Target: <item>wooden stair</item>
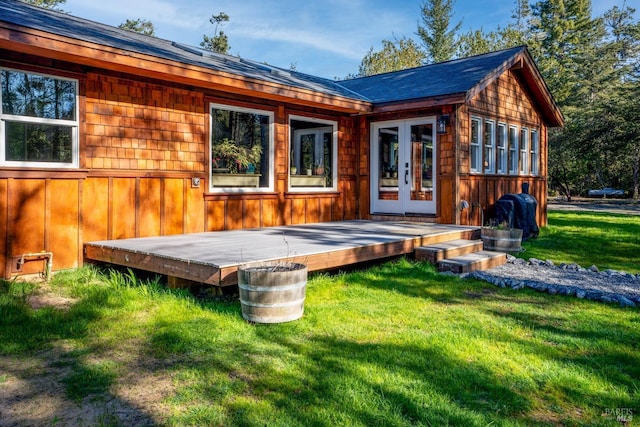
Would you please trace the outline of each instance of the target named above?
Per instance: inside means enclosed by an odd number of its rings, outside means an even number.
[[[472,271],[490,269],[506,263],[506,253],[500,252],[487,251],[483,250],[483,244],[481,240],[473,240],[457,239],[420,247],[415,249],[415,256],[416,260],[425,260],[437,265],[439,272],[452,272],[456,274],[468,273]]]

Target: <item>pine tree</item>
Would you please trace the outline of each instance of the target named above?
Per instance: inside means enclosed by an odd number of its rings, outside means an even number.
[[[119,28],[149,36],[155,36],[155,29],[154,25],[151,21],[140,19],[130,20],[132,19],[127,19],[126,21],[118,26]]]
[[[228,37],[220,28],[231,19],[229,17],[225,12],[221,12],[217,15],[212,15],[209,22],[214,25],[214,35],[212,36],[203,35],[203,40],[200,44],[200,46],[207,50],[225,54],[229,52],[231,48],[229,44]]]
[[[449,60],[453,58],[458,48],[457,33],[462,25],[461,21],[449,30],[453,14],[454,0],[425,0],[421,5],[421,15],[423,25],[418,25],[417,35],[421,38],[427,55],[428,62],[441,62]]]

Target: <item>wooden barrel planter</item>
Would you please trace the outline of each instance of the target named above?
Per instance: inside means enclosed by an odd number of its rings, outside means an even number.
[[[303,314],[308,270],[306,265],[298,263],[277,263],[273,264],[267,264],[240,266],[238,270],[238,279],[239,293],[243,318],[251,322],[260,323],[280,323],[292,321],[301,318]]]
[[[485,250],[513,253],[521,252],[522,250],[521,244],[522,240],[523,230],[519,229],[507,229],[485,228],[483,227],[481,231],[481,236]]]

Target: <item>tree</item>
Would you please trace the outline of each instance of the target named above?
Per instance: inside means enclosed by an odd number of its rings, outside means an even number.
[[[453,58],[457,50],[458,42],[456,38],[456,34],[462,25],[461,21],[449,30],[455,0],[425,0],[421,5],[421,15],[423,25],[418,24],[417,34],[422,40],[427,56],[428,62],[441,62],[449,60]]]
[[[213,36],[203,35],[203,40],[200,44],[200,46],[207,50],[225,54],[230,51],[230,47],[227,36],[221,29],[225,22],[229,22],[230,18],[226,13],[221,12],[217,15],[212,15],[209,22],[214,25],[214,32]]]
[[[58,7],[61,3],[62,4],[66,2],[66,0],[21,0],[25,3],[44,8],[55,10],[62,12],[63,10]]]
[[[380,51],[374,52],[372,47],[362,61],[359,68],[358,76],[362,77],[410,68],[420,66],[425,58],[425,54],[413,40],[405,37],[399,39],[395,38],[393,41],[387,40],[382,41],[383,47]]]
[[[155,29],[153,23],[147,20],[139,19],[132,20],[128,18],[126,21],[118,26],[119,28],[149,36],[155,36]]]

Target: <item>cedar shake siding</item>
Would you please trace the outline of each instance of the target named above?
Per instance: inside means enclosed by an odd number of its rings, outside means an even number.
[[[493,203],[505,193],[518,192],[525,181],[538,202],[538,223],[546,225],[547,129],[563,124],[563,118],[525,46],[383,75],[343,81],[334,81],[134,33],[12,0],[0,2],[0,71],[3,100],[0,121],[0,277],[42,272],[42,262],[16,263],[22,254],[53,251],[53,270],[75,268],[83,264],[83,243],[93,241],[373,218],[371,194],[379,172],[372,167],[372,129],[378,122],[421,118],[434,123],[438,116],[449,115],[447,132],[435,135],[435,175],[429,178],[434,188],[434,213],[413,219],[450,224],[480,224],[482,211],[490,216]],[[488,123],[509,125],[530,143],[534,129],[538,152],[525,154],[537,160],[535,173],[524,164],[516,173],[478,170],[485,147],[477,147],[477,128]],[[260,160],[246,176],[223,168],[212,153],[224,137],[239,146],[263,144]],[[311,176],[291,172],[311,159],[323,166]],[[33,98],[50,108],[34,113],[26,107]],[[304,132],[317,136],[312,145],[301,145]],[[27,86],[27,81],[43,83],[49,94]],[[232,133],[252,136],[245,141],[227,136]],[[217,179],[244,184],[214,185]],[[470,209],[461,209],[462,201],[467,201]],[[217,113],[227,118],[215,123]]]

